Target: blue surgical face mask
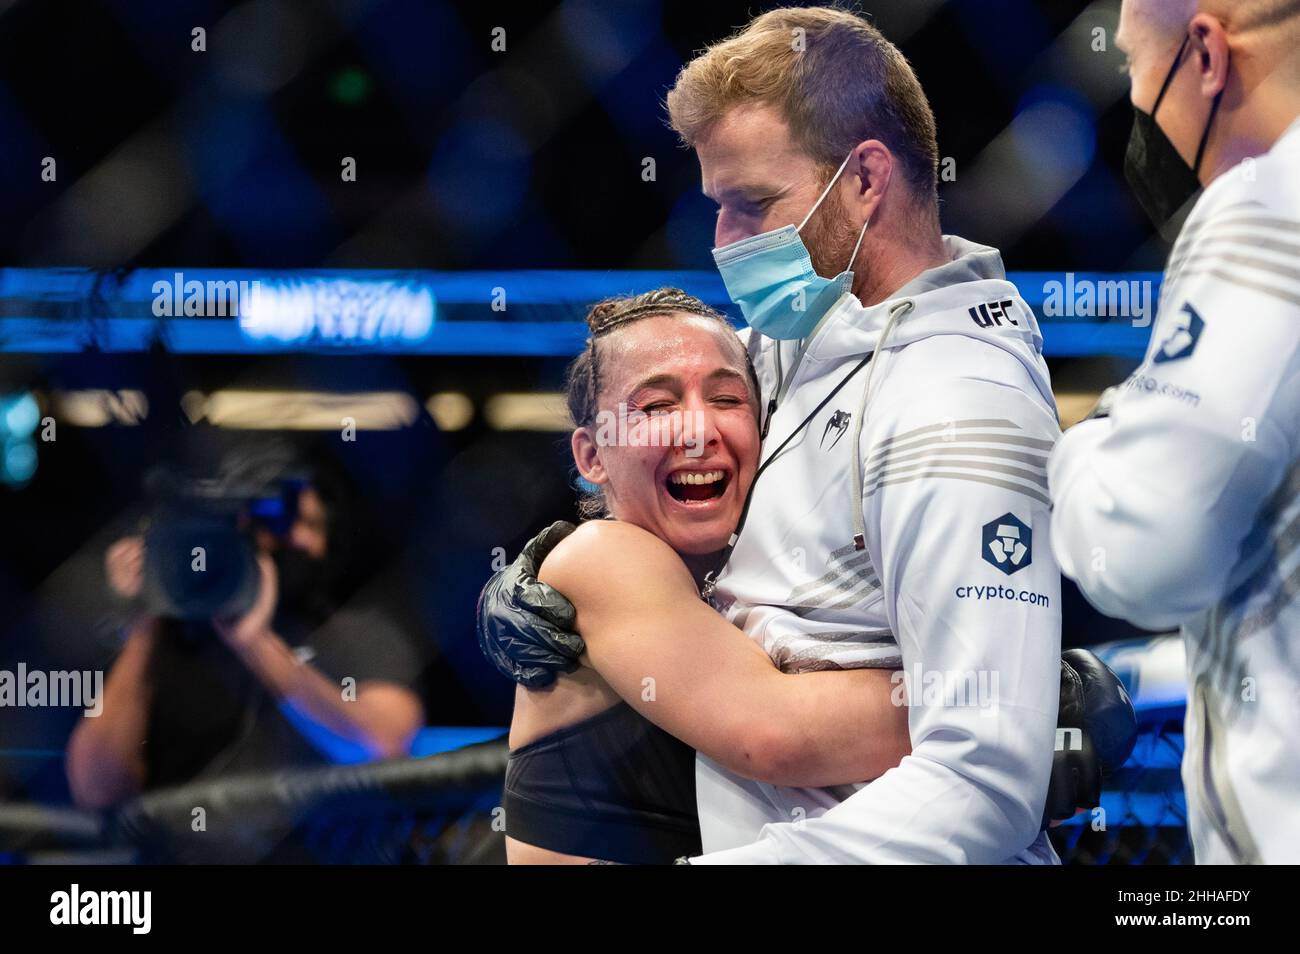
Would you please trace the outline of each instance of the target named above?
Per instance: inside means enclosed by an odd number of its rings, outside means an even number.
[[[775,339],[798,339],[808,337],[821,319],[842,296],[852,289],[853,275],[851,268],[830,279],[818,276],[799,233],[835,185],[853,153],[849,153],[817,201],[798,226],[790,225],[749,237],[713,250],[714,258],[730,297],[740,308],[749,325],[762,334]],[[863,225],[848,265],[855,261],[870,220]]]

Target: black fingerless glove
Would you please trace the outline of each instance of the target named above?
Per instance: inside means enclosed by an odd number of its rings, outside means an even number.
[[[560,593],[537,579],[538,569],[551,550],[577,528],[570,523],[559,520],[529,541],[514,562],[494,575],[483,588],[477,606],[477,632],[480,648],[497,670],[514,681],[529,688],[540,688],[551,684],[559,673],[573,672],[585,648],[584,642],[574,630],[575,611],[571,603]]]

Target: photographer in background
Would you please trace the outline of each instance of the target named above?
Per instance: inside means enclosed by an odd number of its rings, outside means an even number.
[[[122,650],[107,676],[102,717],[82,721],[68,742],[67,771],[73,799],[84,808],[106,808],[144,790],[227,773],[331,762],[352,762],[403,756],[423,721],[423,709],[412,684],[418,675],[418,661],[403,635],[378,612],[334,608],[330,593],[332,527],[344,502],[323,492],[319,481],[284,485],[285,508],[272,519],[262,519],[256,503],[242,507],[237,517],[240,536],[249,542],[245,611],[198,620],[181,609],[169,613],[150,597],[151,563],[145,535],[126,536],[107,548],[105,563],[110,589],[131,606]]]

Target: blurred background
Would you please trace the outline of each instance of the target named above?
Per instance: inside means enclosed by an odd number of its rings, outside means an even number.
[[[353,527],[339,600],[379,608],[407,637],[419,661],[417,686],[431,726],[506,725],[513,690],[481,660],[473,634],[474,601],[485,578],[546,522],[576,516],[560,382],[566,361],[581,347],[583,306],[604,295],[675,283],[722,306],[726,299],[711,260],[713,207],[700,193],[698,165],[666,126],[662,97],[689,56],[774,3],[567,0],[516,6],[412,0],[256,0],[235,4],[174,0],[0,1],[0,526],[0,669],[22,660],[52,668],[106,667],[119,645],[102,603],[104,548],[137,520],[148,468],[163,461],[205,461],[271,437],[332,468],[348,486]],[[1122,159],[1132,120],[1122,56],[1113,46],[1119,0],[880,0],[859,4],[911,60],[938,116],[943,230],[1001,248],[1009,271],[1040,314],[1049,283],[1092,272],[1157,282],[1166,252],[1122,182]],[[1063,419],[1075,420],[1141,356],[1148,329],[1104,314],[1043,321]],[[67,801],[61,753],[77,712],[9,711],[0,725],[0,797]],[[238,318],[173,312],[159,316],[157,282],[261,281],[268,305]],[[1067,646],[1134,635],[1067,594]]]

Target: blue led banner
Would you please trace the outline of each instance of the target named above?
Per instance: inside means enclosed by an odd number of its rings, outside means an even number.
[[[145,350],[157,343],[174,352],[208,354],[356,351],[435,355],[570,356],[580,349],[587,334],[582,317],[592,301],[672,284],[737,317],[718,275],[711,271],[538,271],[478,272],[203,269],[157,269],[115,272],[57,269],[0,269],[0,351],[15,353],[131,352]],[[1138,358],[1145,350],[1160,288],[1159,273],[1075,273],[1021,272],[1008,275],[1039,317],[1048,356],[1063,357],[1104,354]]]

